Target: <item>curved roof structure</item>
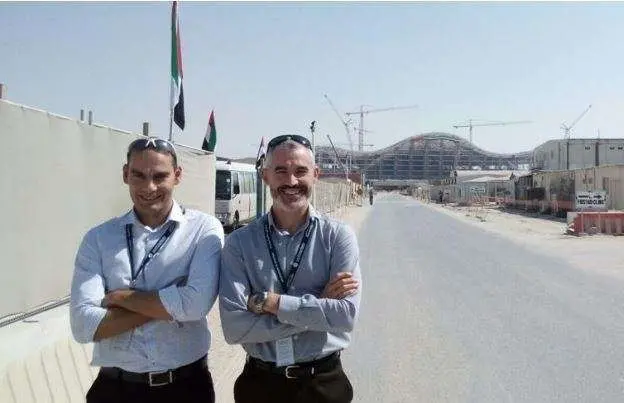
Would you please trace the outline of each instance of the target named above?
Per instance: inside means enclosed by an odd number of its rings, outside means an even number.
[[[440,179],[449,177],[454,170],[479,168],[486,170],[517,169],[519,165],[529,164],[533,151],[527,151],[511,154],[496,153],[481,149],[463,138],[449,133],[431,132],[410,137],[385,148],[368,152],[347,150],[343,148],[337,148],[335,154],[331,147],[323,146],[316,149],[317,161],[325,172],[344,171],[344,166],[363,172],[367,179]]]

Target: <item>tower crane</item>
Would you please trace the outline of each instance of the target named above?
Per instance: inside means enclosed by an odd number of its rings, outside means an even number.
[[[344,119],[335,106],[328,96],[324,94],[325,99],[326,99],[330,106],[337,116],[343,125],[345,129],[346,134],[349,144],[350,150],[353,151],[353,141],[351,135],[350,136],[349,122]]]
[[[364,144],[364,132],[365,134],[364,125],[364,115],[371,113],[391,111],[398,110],[402,110],[418,108],[418,105],[404,106],[393,107],[374,109],[364,109],[364,105],[361,105],[359,111],[349,112],[345,113],[346,116],[359,115],[358,145],[358,150],[363,152]]]
[[[566,140],[570,138],[570,132],[573,127],[585,116],[590,109],[591,109],[592,105],[591,104],[570,124],[569,126],[564,123],[561,124],[561,127],[564,131],[564,139],[567,139]]]
[[[453,128],[457,129],[458,128],[469,128],[469,141],[472,145],[473,141],[473,127],[492,126],[504,126],[517,124],[521,124],[532,123],[531,121],[517,121],[495,122],[477,123],[473,123],[473,119],[468,119],[468,123],[464,123],[453,125]]]

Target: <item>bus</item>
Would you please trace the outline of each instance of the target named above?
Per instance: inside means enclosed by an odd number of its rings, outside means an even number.
[[[236,229],[242,224],[252,221],[256,215],[256,170],[253,164],[240,163],[218,160],[216,163],[216,171],[215,214],[225,228]]]

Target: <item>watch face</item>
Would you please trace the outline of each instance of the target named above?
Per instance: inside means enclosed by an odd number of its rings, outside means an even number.
[[[264,301],[263,294],[259,293],[261,294],[256,294],[252,296],[252,305],[255,313],[262,313],[262,307],[263,309]]]

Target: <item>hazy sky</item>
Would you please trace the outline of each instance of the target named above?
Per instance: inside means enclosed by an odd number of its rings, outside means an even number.
[[[531,120],[531,124],[475,128],[474,141],[480,147],[497,152],[516,152],[530,149],[547,140],[562,137],[561,122],[572,122],[591,103],[593,107],[574,129],[574,137],[624,137],[624,3],[180,3],[187,129],[175,136],[177,142],[200,147],[210,112],[214,107],[218,134],[217,155],[234,157],[255,155],[260,137],[288,133],[307,134],[310,121],[316,120],[319,143],[326,143],[328,133],[336,143],[347,144],[345,131],[323,96],[326,92],[341,112],[357,110],[364,103],[369,109],[418,104],[419,109],[372,113],[365,116],[366,142],[380,148],[421,132],[442,131],[468,137],[468,129],[453,129],[452,125],[474,119],[497,121]],[[155,134],[168,137],[170,72],[170,2],[152,3],[0,3],[0,81],[8,85],[8,100],[78,118],[80,108],[93,109],[96,122],[127,130],[140,131],[142,121],[150,121]]]

